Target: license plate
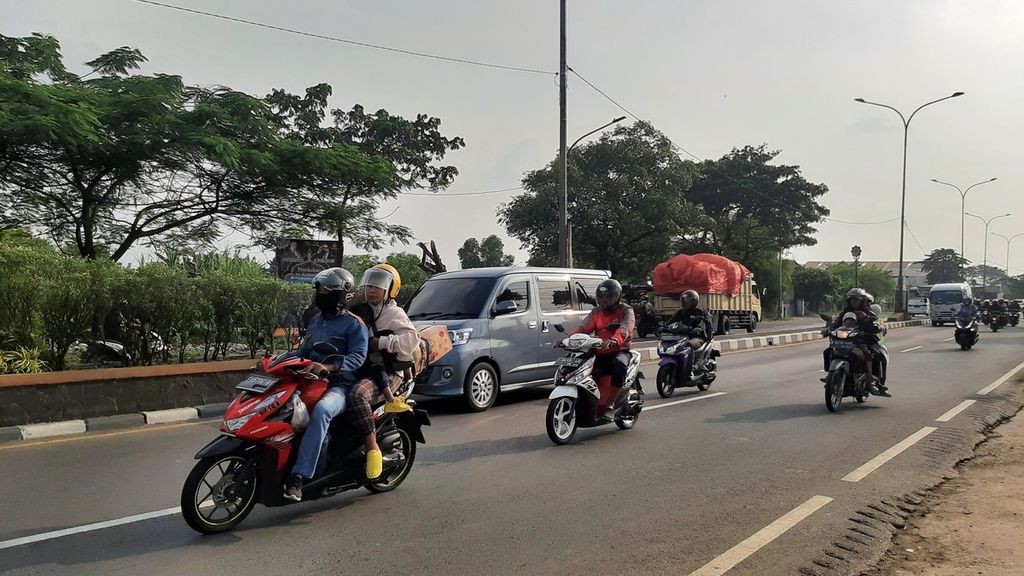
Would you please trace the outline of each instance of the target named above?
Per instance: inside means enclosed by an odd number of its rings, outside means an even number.
[[[558,360],[557,365],[565,367],[577,367],[582,364],[582,360],[577,357],[563,357]]]
[[[255,374],[249,375],[245,380],[236,385],[236,389],[262,394],[274,386],[279,380],[279,378],[270,376]]]

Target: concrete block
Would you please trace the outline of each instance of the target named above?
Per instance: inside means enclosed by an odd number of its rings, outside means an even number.
[[[83,433],[87,431],[85,420],[70,420],[58,422],[20,425],[23,439],[32,439]]]
[[[22,432],[20,428],[16,426],[11,426],[7,427],[0,427],[0,442],[6,442],[22,440]]]
[[[196,407],[199,418],[206,418],[221,417],[225,414],[227,409],[230,405],[230,403],[219,403],[215,404],[211,404]],[[657,358],[656,352],[651,355],[655,358]]]
[[[180,422],[198,419],[198,412],[196,408],[178,408],[174,409],[153,411],[143,411],[146,425]]]
[[[145,417],[140,413],[124,414],[111,416],[90,418],[86,419],[86,426],[89,431],[104,431],[131,428],[137,427],[145,425]]]

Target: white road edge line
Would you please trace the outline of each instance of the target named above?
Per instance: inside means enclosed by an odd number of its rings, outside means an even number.
[[[901,351],[901,353],[903,353],[915,351],[920,349],[924,347],[922,346],[918,346],[904,350]]]
[[[977,401],[972,399],[970,400],[965,400],[955,407],[940,416],[935,420],[938,422],[947,422],[963,411],[965,410]]]
[[[726,392],[717,392],[714,393],[676,401],[661,403],[649,406],[644,406],[642,412],[646,412],[652,410],[701,400],[726,395]]]
[[[0,550],[68,536],[148,520],[181,513],[180,507],[176,507],[129,516],[123,518],[105,521],[23,537],[0,542]]]
[[[949,337],[951,338],[944,339],[943,342],[949,342],[955,340],[955,337]]]
[[[690,574],[690,576],[718,576],[725,573],[769,543],[812,514],[832,501],[831,497],[817,495],[813,497],[751,536]]]
[[[897,444],[893,446],[842,478],[843,481],[852,482],[858,482],[890,460],[918,442],[938,428],[925,426],[921,429]]]
[[[1012,377],[1023,368],[1024,370],[1024,361],[1003,376],[991,384],[980,390],[979,389],[978,395],[986,395],[994,390]]]

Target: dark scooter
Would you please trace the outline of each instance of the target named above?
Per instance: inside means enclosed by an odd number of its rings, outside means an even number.
[[[722,354],[713,347],[713,334],[695,351],[691,351],[687,344],[693,328],[682,322],[676,322],[663,328],[660,334],[660,340],[657,350],[660,359],[656,385],[659,395],[664,398],[670,398],[678,387],[696,387],[702,391],[708,390],[717,376],[717,359]],[[700,321],[700,317],[693,320]]]

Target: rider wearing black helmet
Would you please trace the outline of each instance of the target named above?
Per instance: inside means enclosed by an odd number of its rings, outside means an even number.
[[[710,337],[712,333],[712,327],[709,315],[705,309],[699,307],[699,294],[693,290],[685,290],[680,297],[680,309],[674,313],[667,323],[669,325],[680,322],[689,328],[689,339],[686,346],[691,350],[687,356],[686,365],[692,374],[693,367],[689,359],[693,357],[693,353],[701,347]]]
[[[347,392],[357,380],[356,373],[366,359],[368,342],[367,332],[364,323],[345,309],[355,287],[355,280],[351,273],[341,268],[331,268],[319,272],[312,281],[315,292],[315,306],[319,311],[308,324],[305,340],[295,354],[314,361],[305,371],[327,378],[330,386],[311,413],[308,427],[302,437],[297,458],[285,488],[284,498],[297,501],[302,499],[301,483],[313,477],[322,446],[332,419],[344,411]]]
[[[877,316],[871,308],[873,297],[862,288],[853,288],[846,294],[843,310],[834,318],[828,330],[835,330],[843,324],[843,319],[847,313],[854,313],[857,317],[858,326],[871,340],[875,340],[877,335],[882,329]],[[861,361],[864,373],[871,383],[871,394],[887,397],[891,396],[887,388],[874,376],[871,346],[874,342],[865,341],[863,346],[859,346],[856,350],[855,357]]]
[[[635,324],[635,317],[631,307],[621,302],[622,288],[619,282],[613,279],[606,279],[599,284],[595,296],[597,306],[590,313],[576,332],[586,334],[592,334],[605,341],[604,347],[596,352],[595,370],[611,376],[613,386],[620,389],[624,384],[630,357],[629,353]],[[605,406],[607,415],[613,411],[613,406]],[[618,394],[612,394],[608,397],[614,398]]]

